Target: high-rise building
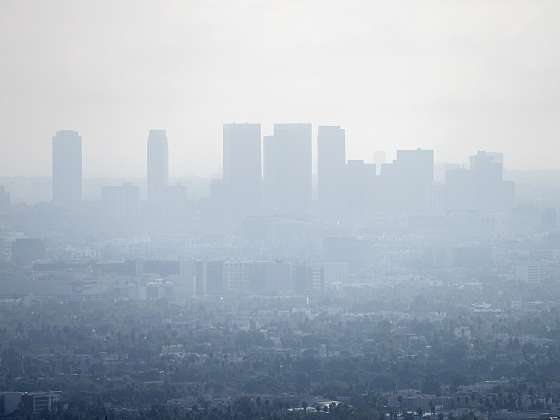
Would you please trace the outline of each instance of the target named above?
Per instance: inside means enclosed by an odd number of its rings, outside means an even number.
[[[480,210],[496,211],[506,209],[513,206],[514,196],[514,183],[503,181],[503,154],[483,151],[478,151],[476,155],[470,157],[470,169],[474,192],[474,207]]]
[[[514,183],[503,180],[503,154],[483,151],[478,151],[476,155],[470,157],[470,169],[460,168],[448,170],[446,174],[445,191],[445,209],[455,211],[474,211],[489,212],[503,211],[511,208],[514,204]]]
[[[337,214],[343,203],[342,197],[343,193],[344,183],[343,179],[345,170],[346,160],[345,130],[337,126],[320,126],[318,129],[317,146],[318,192],[318,198],[321,209],[325,212]]]
[[[82,144],[81,137],[78,132],[69,130],[63,130],[57,132],[52,139],[52,171],[53,201],[62,205],[70,205],[80,202],[82,198]]]
[[[474,205],[475,199],[475,190],[471,171],[465,168],[458,167],[451,167],[446,170],[444,195],[446,210],[455,211],[470,211],[475,209]]]
[[[401,204],[405,211],[424,211],[429,210],[432,206],[432,201],[434,174],[434,154],[433,150],[415,149],[417,150],[398,150],[395,163],[398,180],[397,179]]]
[[[492,183],[500,183],[503,179],[503,154],[499,153],[482,151],[478,151],[476,155],[470,157],[470,168],[473,175],[477,181],[483,184]]]
[[[312,196],[312,124],[274,124],[274,135],[264,137],[264,185],[267,206],[271,212],[299,216],[308,212]]]
[[[147,145],[147,181],[148,201],[158,201],[165,191],[168,185],[169,172],[168,157],[168,145],[166,131],[161,129],[151,129],[149,133]]]
[[[372,163],[367,163],[362,160],[348,160],[345,168],[343,182],[343,191],[338,200],[343,203],[344,215],[354,218],[362,219],[369,216],[374,207],[374,203],[377,198],[376,193],[377,182],[376,165]]]
[[[229,205],[237,209],[250,212],[255,210],[260,203],[262,176],[261,124],[234,124],[224,124],[223,129],[223,180],[229,196]]]

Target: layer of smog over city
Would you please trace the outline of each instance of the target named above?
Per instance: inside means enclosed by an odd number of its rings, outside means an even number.
[[[359,0],[1,0],[0,9],[0,418],[19,420],[141,420],[150,419],[223,420],[549,420],[560,418],[560,89],[559,77],[560,3],[555,0],[425,0],[421,1]]]

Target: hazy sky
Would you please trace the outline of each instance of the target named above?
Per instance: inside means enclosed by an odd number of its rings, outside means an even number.
[[[78,129],[84,138],[85,176],[144,176],[146,140],[148,128],[168,129],[172,175],[215,174],[221,169],[221,123],[235,121],[263,122],[266,135],[274,122],[338,123],[347,129],[348,157],[370,159],[376,150],[386,150],[390,158],[396,148],[435,147],[437,161],[459,162],[478,149],[504,151],[509,168],[560,168],[560,0],[249,0],[0,0],[0,175],[49,175],[51,162],[50,138],[57,129]]]

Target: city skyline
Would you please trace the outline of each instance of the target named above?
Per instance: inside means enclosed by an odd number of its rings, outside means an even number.
[[[477,157],[482,155],[499,160],[500,171],[505,170],[505,154],[499,151],[478,150],[473,151],[460,162],[454,163],[434,160],[437,150],[414,147],[392,150],[388,156],[387,151],[376,150],[371,156],[361,156],[357,158],[351,158],[347,156],[348,143],[346,139],[346,128],[339,125],[322,125],[316,126],[310,123],[275,123],[271,134],[263,134],[261,123],[222,123],[221,150],[222,162],[219,173],[210,174],[208,178],[221,179],[238,190],[258,174],[261,178],[259,184],[264,181],[265,176],[266,154],[270,156],[280,149],[271,145],[275,131],[279,127],[288,134],[291,128],[306,128],[311,147],[309,151],[311,158],[311,173],[318,183],[312,182],[320,195],[321,183],[318,179],[323,171],[323,178],[331,181],[340,176],[341,169],[348,164],[371,164],[376,168],[375,175],[382,175],[384,167],[397,162],[410,153],[423,150],[432,154],[430,158],[432,168],[439,167],[454,169],[467,169],[477,164]],[[169,163],[170,151],[166,129],[148,129],[145,147],[147,151],[144,163],[144,172],[138,176],[127,174],[121,177],[93,177],[89,179],[145,179],[148,194],[161,192],[170,186],[170,179],[183,178],[171,173],[173,168]],[[57,130],[52,139],[52,151],[51,170],[47,177],[54,177],[56,172],[55,156],[61,155],[61,146],[57,146],[55,140],[61,139],[59,144],[66,140],[66,150],[75,139],[80,148],[69,151],[75,155],[80,153],[82,166],[87,163],[87,156],[82,152],[83,146],[82,137],[77,130]],[[89,178],[82,175],[83,168],[79,167],[81,180]],[[252,190],[262,188],[263,185],[253,185]],[[321,161],[323,161],[323,169],[321,172]],[[433,172],[431,177],[435,179]]]
[[[340,126],[318,126],[315,139],[311,123],[275,123],[272,135],[262,135],[260,124],[242,123],[225,123],[223,127],[222,145],[223,151],[223,171],[221,177],[211,180],[207,209],[217,217],[232,221],[255,216],[319,217],[330,223],[344,219],[357,222],[369,220],[373,214],[435,214],[439,211],[465,211],[496,212],[508,211],[515,207],[515,183],[504,179],[504,155],[498,152],[478,151],[469,157],[469,166],[446,165],[442,188],[436,193],[434,150],[417,148],[396,150],[396,159],[389,161],[381,158],[381,151],[374,155],[375,163],[360,159],[347,159],[346,130]],[[178,215],[190,206],[186,187],[180,184],[172,185],[169,181],[169,148],[166,129],[150,129],[146,140],[147,150],[145,186],[150,219],[162,211],[176,211]],[[82,174],[82,139],[77,131],[61,130],[56,132],[52,142],[52,202],[62,208],[77,208],[82,200],[83,179]],[[121,185],[109,185],[105,182],[101,187],[101,202],[107,217],[122,224],[138,217],[141,201],[140,186],[125,182]],[[314,178],[312,166],[315,159],[318,171]]]
[[[0,0],[0,362],[0,418],[15,420],[366,420],[560,420],[560,113],[560,55],[554,41],[560,39],[560,0]]]
[[[248,1],[245,7],[235,2],[198,3],[169,0],[162,2],[103,1],[78,3],[62,0],[50,2],[6,0],[1,5],[7,11],[1,16],[0,45],[5,55],[0,74],[4,99],[0,105],[5,124],[0,145],[0,175],[49,175],[47,138],[60,128],[78,129],[88,146],[83,150],[92,163],[83,168],[86,177],[137,175],[144,173],[144,135],[151,127],[166,127],[173,146],[170,164],[177,176],[192,175],[208,176],[219,172],[221,123],[225,121],[260,121],[267,134],[275,121],[312,121],[315,125],[337,123],[347,129],[349,159],[359,159],[380,150],[420,147],[438,150],[438,160],[453,163],[475,150],[500,150],[508,157],[506,164],[511,169],[560,169],[560,155],[556,148],[559,88],[556,81],[559,56],[549,48],[549,41],[560,36],[555,17],[560,13],[559,2],[519,0],[454,2],[447,4],[432,0],[411,4],[380,2],[289,1],[281,7],[270,1]]]
[[[65,130],[59,130],[52,139],[52,178],[53,200],[55,202],[64,205],[76,204],[82,200],[83,170],[82,139],[77,131]]]
[[[124,156],[118,163],[121,168],[119,172],[111,173],[93,171],[91,163],[98,160],[88,159],[88,151],[96,141],[88,142],[87,138],[83,138],[83,150],[84,164],[82,169],[84,179],[130,179],[147,177],[145,171],[148,158],[145,141],[146,133],[152,131],[165,132],[166,139],[169,149],[174,148],[168,154],[168,178],[187,178],[191,177],[214,178],[222,176],[224,159],[223,150],[223,127],[227,125],[260,125],[262,133],[262,139],[273,133],[274,127],[277,123],[266,124],[251,122],[229,122],[220,124],[220,129],[216,136],[219,148],[210,160],[215,163],[214,168],[210,171],[196,171],[192,161],[184,161],[178,162],[175,157],[177,149],[181,147],[181,140],[168,135],[169,130],[148,128],[142,137],[138,139],[137,146],[128,157]],[[560,164],[557,168],[541,167],[530,168],[513,166],[510,155],[502,150],[493,149],[477,148],[467,151],[464,156],[458,156],[456,160],[437,159],[441,154],[438,149],[423,146],[410,142],[404,147],[399,147],[397,143],[386,149],[375,148],[375,143],[372,144],[372,148],[364,154],[352,153],[353,147],[352,137],[347,135],[349,129],[338,122],[321,124],[311,123],[312,129],[312,175],[317,177],[318,171],[317,157],[319,153],[317,139],[319,135],[318,127],[343,127],[345,133],[346,155],[347,160],[363,160],[364,162],[375,163],[375,154],[382,153],[385,157],[385,162],[396,160],[398,150],[408,150],[419,149],[434,150],[437,154],[434,163],[440,166],[450,165],[469,166],[469,153],[474,153],[480,150],[501,153],[506,156],[504,163],[504,169],[512,171],[553,171],[560,170]],[[31,173],[23,173],[16,170],[12,172],[0,173],[0,177],[25,177],[29,178],[50,176],[52,161],[48,160],[46,171]],[[56,129],[55,131],[79,132],[81,137],[85,137],[80,129]],[[98,156],[99,160],[110,161],[112,157],[110,152],[102,157]],[[124,172],[123,168],[129,167],[132,162],[135,167],[129,171]],[[182,143],[182,149],[187,151],[195,151]],[[303,124],[289,122],[284,124]],[[0,170],[5,168],[0,166]]]
[[[169,149],[166,131],[162,129],[151,129],[148,134],[147,147],[147,157],[146,174],[148,199],[154,201],[161,198],[169,184]]]
[[[352,142],[346,137],[347,128],[338,123],[323,124],[307,123],[272,123],[270,131],[263,130],[264,124],[252,122],[228,122],[222,124],[218,138],[220,145],[220,149],[216,157],[220,161],[217,170],[210,173],[190,173],[184,169],[188,164],[183,165],[171,163],[176,142],[168,137],[168,130],[164,128],[147,128],[141,143],[141,148],[147,150],[141,159],[142,167],[140,172],[136,171],[117,174],[87,174],[88,163],[94,162],[87,154],[88,144],[87,139],[83,139],[81,130],[70,129],[57,129],[54,133],[77,133],[80,138],[82,158],[82,179],[149,179],[150,163],[150,141],[154,144],[163,141],[163,145],[156,147],[152,146],[153,153],[159,156],[157,160],[165,159],[158,166],[160,188],[168,185],[170,179],[195,177],[206,178],[221,178],[225,175],[224,166],[226,159],[224,152],[225,127],[258,126],[260,135],[261,165],[264,165],[264,146],[267,138],[273,137],[274,131],[274,126],[308,124],[311,128],[311,147],[312,163],[311,167],[313,177],[317,177],[320,171],[318,160],[321,152],[319,146],[321,136],[320,129],[342,129],[342,136],[345,149],[344,154],[345,161],[361,161],[377,165],[379,171],[380,165],[377,158],[382,155],[385,163],[389,163],[398,159],[398,150],[414,150],[418,149],[434,151],[434,166],[446,166],[469,167],[471,154],[480,151],[502,155],[504,170],[532,171],[528,169],[517,169],[507,165],[507,154],[497,150],[479,149],[472,149],[467,154],[457,161],[436,160],[438,149],[426,148],[413,144],[408,147],[383,150],[377,149],[367,155],[355,155],[349,156],[348,151]],[[52,171],[53,159],[50,158],[48,172],[39,174],[27,175],[4,173],[0,173],[0,177],[8,178],[13,177],[31,178],[52,177]],[[125,165],[128,159],[124,159],[120,163]],[[51,143],[47,141],[47,147],[51,148]],[[540,168],[546,170],[554,171],[556,169]],[[51,149],[48,155],[52,156]]]

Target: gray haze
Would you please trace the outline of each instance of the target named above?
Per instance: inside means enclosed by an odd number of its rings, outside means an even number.
[[[380,0],[0,0],[0,419],[11,420],[180,420],[483,420],[560,420],[560,148],[557,144],[560,0]]]
[[[507,167],[514,169],[560,168],[560,154],[557,146],[560,55],[558,48],[560,3],[555,0],[384,1],[272,0],[221,1],[69,0],[1,0],[0,5],[0,112],[3,130],[0,139],[0,175],[50,175],[50,138],[59,129],[78,130],[82,136],[85,159],[84,176],[143,176],[146,162],[145,134],[151,127],[168,129],[171,175],[211,175],[221,171],[221,123],[231,121],[263,122],[263,136],[272,133],[272,122],[303,122],[339,124],[347,128],[348,158],[372,159],[375,150],[386,150],[392,159],[395,149],[416,147],[435,148],[437,161],[462,162],[478,149],[504,151]]]

